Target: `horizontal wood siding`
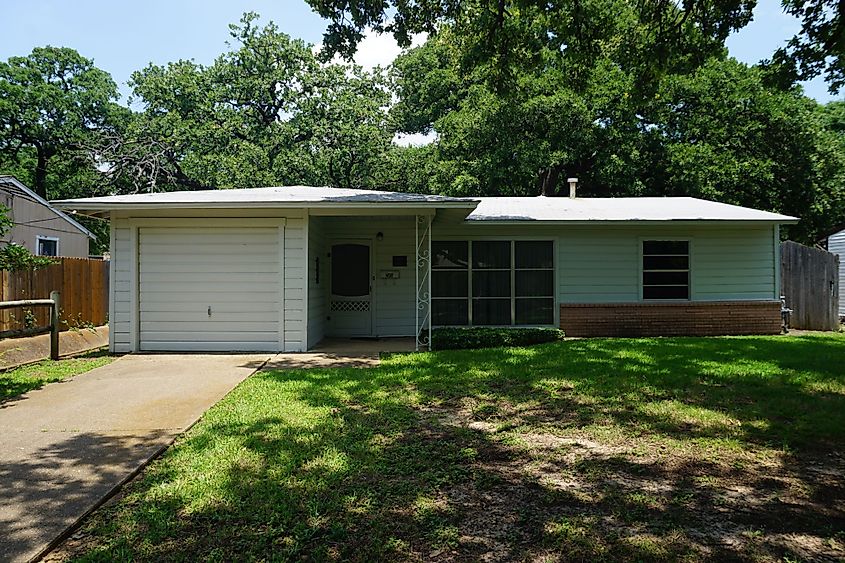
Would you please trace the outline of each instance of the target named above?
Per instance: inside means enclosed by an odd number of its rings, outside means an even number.
[[[110,314],[110,327],[111,351],[117,353],[125,353],[130,352],[132,348],[130,314],[131,305],[130,280],[130,266],[134,256],[130,243],[130,226],[126,220],[113,220],[114,237],[113,244],[110,250],[114,271],[113,288],[114,293],[113,298],[114,309]]]
[[[845,317],[845,229],[829,237],[828,242],[828,251],[839,256],[839,298],[838,313],[840,317]]]
[[[281,287],[281,263],[279,253],[279,229],[274,227],[145,227],[139,228],[139,295],[140,343],[141,350],[262,351],[278,351]]]
[[[305,329],[305,321],[307,312],[306,299],[306,239],[305,235],[307,218],[303,210],[296,215],[291,214],[287,215],[285,234],[284,273],[285,284],[284,299],[284,316],[285,320],[284,333],[284,351],[305,351],[307,347],[307,337]]]

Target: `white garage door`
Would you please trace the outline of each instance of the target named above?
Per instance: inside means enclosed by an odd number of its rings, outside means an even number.
[[[213,228],[143,228],[139,228],[139,285],[140,349],[148,351],[275,351],[279,349],[279,339],[282,275],[278,228],[231,227]]]

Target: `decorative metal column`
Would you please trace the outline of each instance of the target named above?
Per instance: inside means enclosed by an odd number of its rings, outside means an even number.
[[[415,278],[416,298],[416,351],[422,347],[431,350],[431,225],[432,217],[427,215],[417,215],[415,223],[416,257],[415,255],[416,272]]]

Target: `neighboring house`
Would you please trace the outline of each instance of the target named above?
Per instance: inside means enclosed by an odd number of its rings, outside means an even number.
[[[111,219],[111,349],[116,352],[156,350],[187,351],[305,351],[325,337],[414,336],[425,347],[432,326],[559,326],[572,336],[779,333],[779,225],[798,221],[793,217],[691,198],[631,198],[587,199],[558,197],[468,198],[310,187],[280,187],[129,195],[53,202],[59,207]]]
[[[9,218],[15,223],[11,230],[4,235],[0,241],[24,246],[34,254],[47,256],[87,257],[89,253],[89,240],[96,238],[93,234],[65,213],[55,208],[29,188],[12,176],[0,176],[0,203],[10,209]]]
[[[840,317],[845,317],[845,228],[828,237],[827,242],[827,250],[830,252],[839,256],[839,296],[840,296],[838,313]]]

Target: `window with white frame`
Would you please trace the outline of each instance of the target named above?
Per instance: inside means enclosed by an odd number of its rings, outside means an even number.
[[[541,325],[554,324],[554,253],[552,241],[534,241],[488,240],[482,241],[432,241],[432,322],[438,326],[466,326]]]
[[[36,254],[40,256],[58,256],[58,250],[59,238],[53,237],[37,236],[37,243]]]
[[[690,296],[690,277],[689,240],[643,240],[642,245],[642,299],[647,300],[688,300]]]

